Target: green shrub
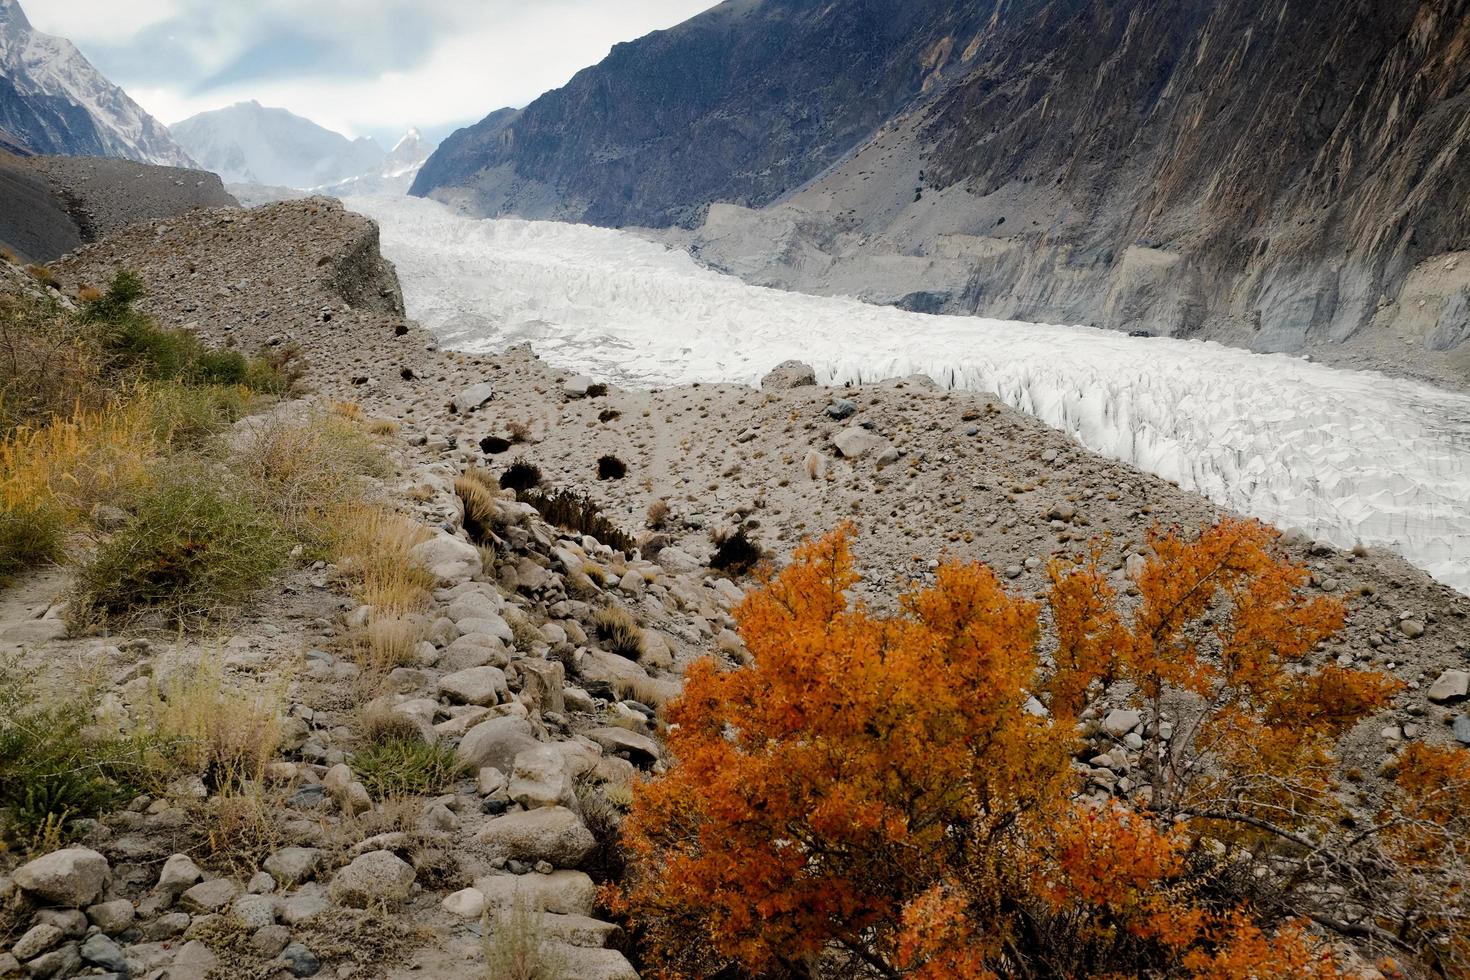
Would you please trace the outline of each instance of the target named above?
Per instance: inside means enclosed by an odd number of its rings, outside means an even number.
[[[395,732],[354,754],[351,765],[359,779],[374,797],[381,799],[396,796],[433,794],[445,789],[464,773],[464,767],[452,748],[439,744],[429,744],[417,736]]]
[[[56,508],[42,504],[10,508],[0,503],[0,585],[6,585],[15,574],[38,565],[62,560],[65,535],[65,518]]]
[[[150,419],[158,440],[180,449],[194,448],[246,415],[249,403],[248,395],[241,387],[220,385],[188,385],[175,382],[167,382],[149,386],[143,394],[150,406]]]
[[[48,702],[39,698],[16,660],[0,662],[0,826],[1,836],[25,844],[47,834],[65,836],[75,819],[93,818],[140,791],[147,779],[146,746],[143,741],[98,735],[89,728],[92,720],[84,698],[71,698]]]
[[[176,623],[185,623],[228,613],[244,605],[286,560],[287,542],[275,523],[229,486],[218,472],[200,463],[176,466],[140,496],[135,518],[78,569],[72,611],[75,621],[122,620],[150,611],[160,612]]]
[[[245,356],[236,350],[216,349],[200,350],[194,360],[192,379],[198,383],[220,385],[244,385],[248,376],[249,364]]]

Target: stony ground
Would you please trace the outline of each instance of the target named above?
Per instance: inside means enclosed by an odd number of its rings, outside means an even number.
[[[448,353],[404,317],[391,268],[377,256],[375,228],[331,202],[316,200],[154,221],[82,250],[56,267],[65,288],[103,283],[118,266],[142,272],[158,318],[244,350],[296,342],[310,361],[311,401],[355,401],[367,416],[399,423],[392,447],[399,474],[382,488],[439,533],[423,552],[443,580],[415,665],[373,678],[354,662],[352,639],[373,616],[346,598],[329,567],[299,567],[222,635],[65,637],[56,613],[66,576],[47,572],[0,595],[0,648],[21,650],[35,672],[59,685],[85,673],[125,710],[178,664],[219,655],[233,684],[284,685],[288,712],[286,754],[271,770],[268,831],[228,862],[212,852],[208,831],[221,803],[186,785],[101,822],[76,849],[0,879],[0,896],[19,888],[30,902],[0,966],[42,977],[126,967],[132,976],[460,976],[480,970],[480,910],[522,896],[543,914],[537,928],[568,955],[567,977],[630,977],[616,926],[594,919],[601,819],[588,800],[620,797],[635,772],[663,765],[652,713],[677,690],[679,667],[698,655],[741,656],[730,612],[747,584],[710,573],[711,533],[742,526],[780,563],[800,538],[854,521],[866,599],[887,606],[901,587],[928,578],[941,554],[987,560],[1021,593],[1042,589],[1047,560],[1100,546],[1120,589],[1151,525],[1197,526],[1219,514],[1207,501],[1123,465],[1090,455],[1046,427],[981,395],[940,391],[914,378],[837,392],[802,383],[800,369],[777,371],[763,391],[729,386],[610,392],[547,367],[524,348],[489,357]],[[1347,751],[1370,772],[1405,739],[1454,739],[1470,667],[1470,602],[1386,552],[1343,553],[1288,534],[1283,546],[1313,571],[1313,588],[1348,598],[1351,625],[1319,658],[1380,665],[1410,684],[1393,709],[1356,730]],[[590,539],[571,540],[505,497],[499,546],[479,551],[465,543],[452,479],[471,463],[497,471],[519,459],[539,465],[551,485],[588,490],[616,525],[642,537],[650,505],[668,505],[655,560],[615,553]],[[368,799],[349,762],[366,716],[386,709],[455,749],[474,772],[442,797],[386,806]],[[1131,792],[1128,718],[1109,716],[1094,739],[1112,763],[1092,765],[1094,792]],[[599,636],[592,617],[607,604],[628,610],[645,631],[641,658],[618,656]],[[622,479],[598,480],[598,458],[610,454],[627,465]]]

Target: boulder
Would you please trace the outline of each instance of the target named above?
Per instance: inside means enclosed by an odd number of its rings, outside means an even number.
[[[466,387],[454,395],[451,401],[454,410],[460,414],[467,414],[482,406],[494,398],[494,387],[492,383],[487,381]]]
[[[521,677],[521,698],[538,711],[562,714],[566,710],[564,693],[565,683],[565,669],[561,662],[554,661],[527,659],[517,662]]]
[[[681,549],[674,547],[668,547],[661,550],[656,559],[657,564],[666,571],[675,574],[696,572],[702,567],[699,561]]]
[[[294,886],[311,879],[322,865],[323,859],[323,852],[317,848],[303,847],[285,847],[269,855],[262,864],[263,869],[270,873],[277,882],[284,886]]]
[[[778,365],[765,375],[760,382],[761,389],[771,391],[787,390],[816,385],[815,371],[811,366],[798,360],[787,360]]]
[[[1138,726],[1141,722],[1141,716],[1139,712],[1134,710],[1115,709],[1108,712],[1103,721],[1102,727],[1106,733],[1116,738],[1120,738]]]
[[[509,773],[518,754],[538,744],[529,722],[522,718],[508,716],[489,719],[469,730],[461,740],[457,749],[457,755],[472,771],[489,766]]]
[[[537,745],[518,754],[515,759],[508,792],[510,797],[527,809],[560,806],[577,809],[574,781],[565,756],[555,745]]]
[[[483,706],[492,706],[509,697],[505,673],[498,668],[493,666],[481,666],[455,672],[439,679],[439,694],[454,704],[463,704]]]
[[[458,917],[472,920],[479,919],[486,906],[486,898],[477,888],[466,888],[451,894],[443,900],[442,905],[445,910]]]
[[[1466,700],[1470,695],[1470,670],[1445,670],[1428,689],[1428,697],[1430,701],[1440,704],[1451,704]]]
[[[646,768],[657,762],[661,754],[658,742],[646,735],[623,728],[611,726],[592,730],[586,733],[587,737],[602,747],[604,751],[610,754],[625,754],[637,765]]]
[[[366,908],[383,901],[396,902],[404,900],[411,894],[416,875],[413,867],[391,852],[379,850],[366,852],[356,858],[333,877],[328,889],[330,897],[339,904],[351,907]]]
[[[115,935],[126,930],[133,924],[136,912],[132,902],[125,898],[90,906],[86,911],[89,921],[107,935]]]
[[[565,976],[575,977],[579,980],[639,980],[639,975],[622,953],[614,949],[591,948],[548,942],[549,955],[565,969]]]
[[[560,870],[544,875],[493,875],[475,880],[475,888],[480,894],[485,907],[511,908],[520,905],[532,911],[582,915],[591,915],[596,905],[596,886],[590,877],[583,872],[570,870]]]
[[[832,442],[845,459],[859,459],[873,452],[879,451],[889,444],[882,437],[860,426],[852,426],[842,430],[833,436]]]
[[[13,873],[12,880],[27,894],[43,903],[72,908],[80,908],[93,904],[102,892],[110,877],[110,866],[104,855],[84,847],[74,847],[53,852],[23,865]]]
[[[453,584],[468,581],[482,572],[482,562],[478,549],[470,543],[440,530],[435,536],[411,549],[410,557],[424,566],[441,581]]]
[[[575,868],[596,849],[596,841],[577,814],[564,807],[550,807],[507,814],[489,821],[480,832],[478,839],[490,860],[516,860],[531,864],[544,860],[556,867]]]
[[[181,907],[186,911],[197,913],[211,913],[220,911],[230,905],[244,890],[238,882],[229,879],[221,878],[202,882],[191,887],[183,893],[180,899]]]

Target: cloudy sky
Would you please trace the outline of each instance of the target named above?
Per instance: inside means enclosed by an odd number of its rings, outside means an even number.
[[[21,0],[35,28],[70,38],[97,67],[166,124],[195,113],[251,99],[288,109],[351,136],[373,135],[390,142],[412,125],[437,138],[502,106],[521,106],[605,56],[612,45],[679,22],[714,4],[715,0]]]

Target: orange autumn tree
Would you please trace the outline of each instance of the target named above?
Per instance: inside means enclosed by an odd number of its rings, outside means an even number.
[[[1171,975],[1212,978],[1340,975],[1312,927],[1314,891],[1345,878],[1319,850],[1343,817],[1333,776],[1332,745],[1348,727],[1384,705],[1396,685],[1374,672],[1309,667],[1308,654],[1343,622],[1338,603],[1301,596],[1304,573],[1270,554],[1271,532],[1252,522],[1225,521],[1192,540],[1156,535],[1134,609],[1125,613],[1095,561],[1052,568],[1050,640],[1042,636],[1039,605],[1008,593],[983,565],[945,563],[932,587],[904,596],[898,614],[880,615],[846,598],[855,581],[849,527],[799,549],[792,565],[746,599],[737,616],[753,665],[732,671],[704,661],[690,668],[683,697],[670,710],[669,744],[677,763],[666,775],[638,787],[624,833],[630,873],[614,904],[640,928],[655,970],[666,977],[810,976],[820,959],[824,974],[958,980],[998,976]],[[1126,692],[1148,720],[1139,759],[1148,782],[1103,803],[1085,793],[1073,763],[1082,715],[1103,691]],[[1325,868],[1318,885],[1305,886],[1302,868]],[[1361,935],[1385,931],[1370,920]]]

